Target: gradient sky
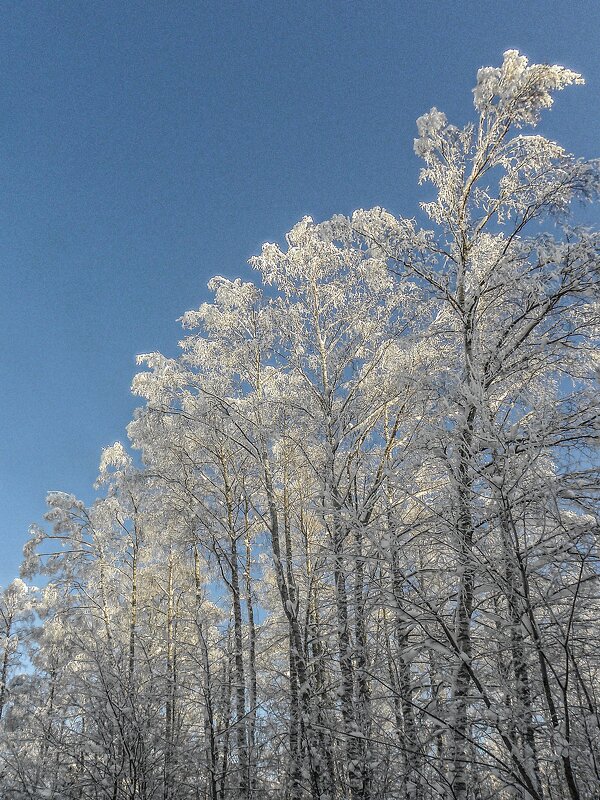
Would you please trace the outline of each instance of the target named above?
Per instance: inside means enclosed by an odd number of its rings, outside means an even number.
[[[122,437],[136,402],[128,393],[137,353],[159,350],[174,356],[181,333],[176,318],[206,299],[206,283],[212,274],[247,275],[246,261],[267,240],[278,240],[306,213],[318,219],[378,204],[411,217],[426,191],[417,189],[418,162],[412,151],[416,117],[435,105],[460,125],[472,114],[471,91],[478,66],[500,63],[504,49],[517,48],[534,60],[564,64],[583,73],[588,85],[563,92],[541,130],[580,156],[600,156],[598,129],[600,101],[600,2],[520,2],[378,1],[153,2],[34,2],[0,2],[0,258],[0,399],[3,436],[0,448],[0,583],[6,585],[17,573],[29,524],[42,518],[46,491],[61,488],[90,502],[101,448]]]

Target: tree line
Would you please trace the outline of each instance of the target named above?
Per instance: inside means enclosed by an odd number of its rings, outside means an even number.
[[[306,217],[287,234],[285,246],[267,243],[251,263],[259,276],[255,283],[216,277],[209,284],[213,299],[181,318],[186,331],[178,358],[145,354],[132,391],[144,401],[127,429],[131,450],[118,443],[102,452],[95,503],[88,506],[66,492],[50,492],[45,526],[33,526],[20,577],[3,592],[0,605],[0,785],[3,798],[37,800],[587,800],[600,796],[600,683],[598,505],[600,235],[573,223],[572,204],[595,201],[600,183],[599,162],[580,160],[533,130],[556,92],[582,79],[564,67],[534,64],[508,50],[500,67],[480,69],[474,94],[475,120],[457,128],[436,108],[419,119],[415,149],[430,198],[410,220],[377,208],[316,223]]]

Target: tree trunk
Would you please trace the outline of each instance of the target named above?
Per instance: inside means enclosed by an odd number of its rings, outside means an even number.
[[[450,782],[455,800],[468,800],[468,766],[470,759],[468,709],[468,697],[471,680],[470,667],[472,653],[471,636],[471,621],[473,610],[474,567],[472,558],[473,540],[473,523],[471,513],[471,451],[475,413],[475,406],[469,406],[465,414],[465,423],[458,446],[457,489],[458,514],[456,523],[458,560],[457,591],[454,631],[457,659],[454,671],[451,701],[451,727],[450,732],[451,754],[451,767]]]
[[[252,563],[248,513],[248,505],[246,500],[245,511],[245,528],[246,532],[245,541],[246,554],[245,569],[245,587],[248,622],[248,656],[249,690],[248,700],[249,704],[248,723],[248,775],[249,797],[254,797],[256,790],[256,754],[255,750],[257,698],[256,644],[256,632],[254,615],[251,570]]]
[[[200,559],[197,544],[194,544],[194,573],[195,589],[196,619],[203,671],[204,718],[205,762],[207,773],[207,790],[208,800],[218,800],[217,787],[217,751],[215,735],[215,723],[210,660],[208,644],[201,618],[201,607],[202,603],[201,584]]]

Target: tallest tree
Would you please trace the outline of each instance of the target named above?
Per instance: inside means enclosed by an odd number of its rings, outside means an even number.
[[[455,562],[454,623],[444,631],[455,659],[449,701],[449,787],[457,800],[469,798],[469,779],[475,736],[470,708],[475,697],[492,711],[497,699],[480,675],[480,654],[474,651],[474,590],[490,563],[483,563],[493,525],[503,527],[505,565],[497,564],[513,630],[511,656],[516,698],[516,740],[511,727],[496,726],[520,791],[537,799],[543,796],[536,753],[530,681],[521,626],[526,625],[541,675],[548,718],[555,735],[564,730],[567,708],[555,700],[548,661],[531,608],[527,572],[520,557],[519,530],[507,526],[506,501],[523,502],[534,463],[544,456],[554,459],[553,482],[559,484],[568,458],[563,447],[570,441],[585,445],[592,441],[597,409],[584,385],[592,376],[590,369],[597,320],[599,239],[595,233],[569,228],[565,218],[573,200],[588,201],[596,197],[599,185],[598,163],[578,160],[554,142],[523,130],[537,126],[542,111],[552,106],[554,92],[583,81],[579,75],[560,66],[532,65],[516,51],[507,51],[501,68],[481,68],[474,93],[477,122],[458,129],[436,108],[419,119],[415,151],[425,162],[420,181],[432,184],[437,196],[421,206],[435,226],[431,231],[417,232],[410,221],[396,220],[379,210],[355,214],[354,224],[375,247],[382,249],[399,278],[417,283],[428,295],[437,317],[428,332],[451,366],[438,373],[443,421],[434,438],[443,444],[443,458],[452,500],[450,543]],[[575,800],[580,794],[567,746],[560,757],[569,797]],[[520,485],[507,486],[507,471],[515,470],[517,459],[521,465]]]

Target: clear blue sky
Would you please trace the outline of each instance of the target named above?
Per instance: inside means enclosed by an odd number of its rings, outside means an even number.
[[[411,150],[416,118],[435,104],[460,124],[471,112],[471,91],[478,66],[500,63],[503,50],[516,47],[535,61],[559,62],[583,73],[589,83],[561,95],[543,130],[580,156],[600,156],[598,129],[600,101],[600,2],[581,0],[570,5],[554,0],[488,2],[408,1],[234,2],[37,1],[0,2],[0,234],[1,414],[3,435],[0,447],[0,584],[16,576],[29,523],[42,519],[46,490],[63,489],[90,501],[101,448],[122,437],[136,401],[128,395],[137,353],[158,350],[174,355],[180,332],[176,317],[206,299],[206,282],[215,272],[232,277],[246,273],[245,261],[267,240],[278,240],[305,213],[318,219],[377,204],[411,216],[421,195],[415,183],[419,165]]]

